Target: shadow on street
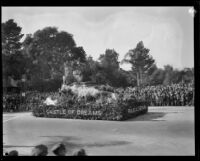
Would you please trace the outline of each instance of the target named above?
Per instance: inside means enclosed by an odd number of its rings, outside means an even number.
[[[162,112],[149,112],[145,114],[144,114],[128,120],[126,121],[167,121],[165,120],[160,118],[162,118],[168,113]]]

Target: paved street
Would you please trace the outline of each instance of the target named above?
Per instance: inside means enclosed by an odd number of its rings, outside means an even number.
[[[121,122],[115,121],[87,120],[58,119],[56,118],[37,118],[26,112],[22,113],[7,113],[3,114],[3,151],[9,151],[14,149],[18,150],[20,155],[29,155],[34,146],[42,143],[46,145],[51,149],[53,145],[59,142],[64,142],[68,151],[67,155],[71,155],[75,151],[84,147],[88,155],[194,155],[194,107],[150,107],[148,113],[137,117],[133,119]],[[52,155],[51,151],[48,155]]]

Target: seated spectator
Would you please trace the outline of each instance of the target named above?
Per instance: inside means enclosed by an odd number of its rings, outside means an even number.
[[[32,151],[32,154],[30,155],[35,156],[47,156],[48,152],[48,150],[47,146],[46,146],[42,144],[35,146]]]

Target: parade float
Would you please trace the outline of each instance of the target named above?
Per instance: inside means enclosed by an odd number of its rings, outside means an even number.
[[[147,104],[144,99],[138,99],[130,92],[122,90],[116,89],[108,85],[97,85],[91,82],[82,82],[82,75],[81,71],[77,69],[75,70],[69,66],[65,65],[65,73],[63,77],[63,83],[61,88],[57,96],[53,98],[51,96],[47,97],[45,101],[38,106],[33,109],[33,115],[37,117],[61,118],[76,119],[104,120],[115,120],[119,121],[122,120],[126,120],[147,112],[148,110]],[[76,81],[69,84],[69,79],[75,79]]]

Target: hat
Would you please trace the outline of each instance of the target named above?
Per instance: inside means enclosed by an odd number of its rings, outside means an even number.
[[[35,146],[33,150],[32,151],[32,156],[46,156],[48,154],[48,150],[47,146],[46,146],[42,144]]]
[[[53,145],[52,151],[55,155],[62,156],[64,156],[66,152],[66,149],[64,144],[60,143],[58,145],[57,143],[54,147]]]

